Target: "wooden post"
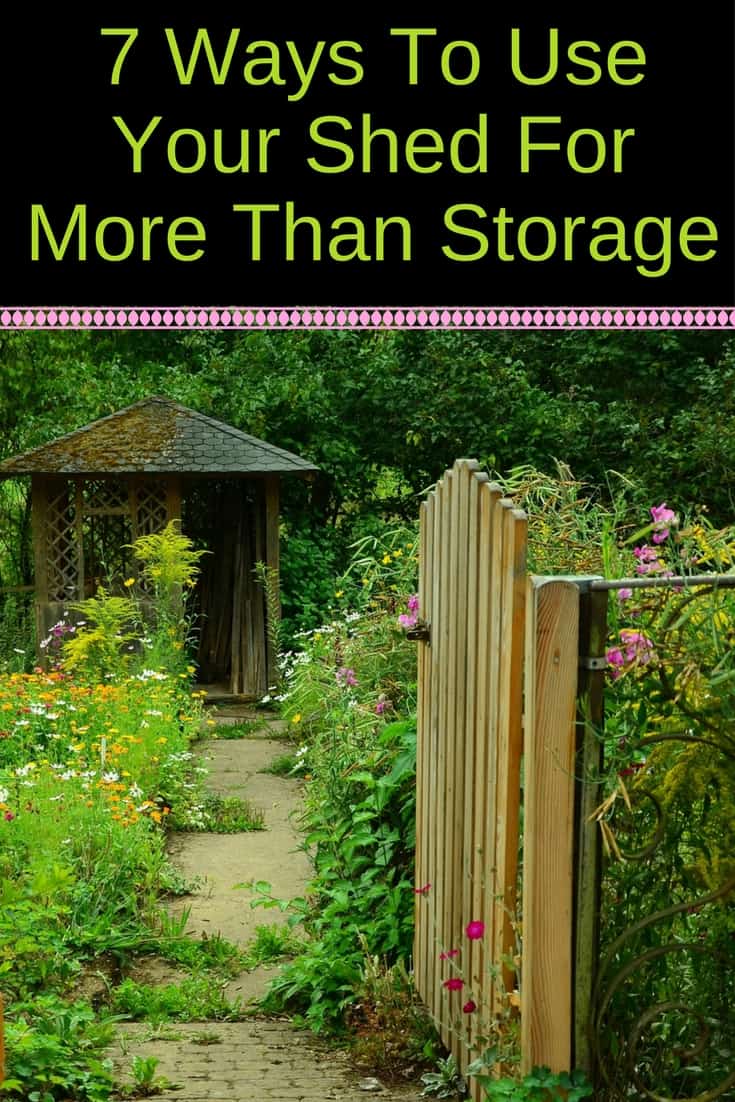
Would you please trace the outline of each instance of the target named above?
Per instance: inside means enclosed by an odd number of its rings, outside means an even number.
[[[47,480],[41,476],[33,474],[31,493],[33,554],[34,558],[35,602],[36,646],[44,638],[46,625],[45,610],[49,602],[48,579],[47,513],[48,505]],[[37,657],[40,661],[43,652],[37,649]]]
[[[179,476],[171,475],[166,477],[166,517],[167,523],[173,520],[181,520],[182,504],[182,496],[181,481]]]
[[[604,661],[607,631],[608,591],[590,591],[585,578],[580,584],[580,599],[578,727],[575,774],[577,779],[575,836],[576,840],[575,871],[574,1043],[573,1065],[593,1075],[589,1028],[592,994],[598,957],[600,874],[600,836],[598,824],[589,818],[599,803],[600,781],[602,766],[602,734],[604,719],[604,687],[605,669],[589,668]]]
[[[279,575],[280,567],[280,542],[279,527],[280,521],[279,490],[280,479],[278,475],[266,475],[264,482],[265,510],[265,560],[267,569],[271,572],[272,583],[275,590],[275,601],[267,603],[266,615],[274,612],[280,621],[281,612]],[[266,623],[267,658],[266,675],[266,688],[270,687],[275,681],[277,657],[273,644],[273,633],[270,625]]]
[[[4,1008],[3,997],[0,993],[0,1085],[4,1082],[5,1061],[4,1028]]]
[[[523,929],[521,1052],[521,1071],[528,1072],[534,1065],[548,1065],[554,1073],[570,1069],[572,1053],[573,863],[575,722],[577,685],[579,592],[576,585],[566,580],[530,578],[527,607],[526,660]]]

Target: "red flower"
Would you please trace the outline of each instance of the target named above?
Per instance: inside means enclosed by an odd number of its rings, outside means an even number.
[[[455,977],[451,977],[443,982],[443,986],[448,990],[453,991],[462,989],[463,984],[463,980],[459,978]]]
[[[427,883],[422,887],[414,889],[414,894],[421,895],[428,895],[431,888],[431,883]]]
[[[473,1013],[477,1008],[476,1003],[470,998],[464,1005],[462,1009],[464,1013]]]
[[[452,949],[450,950],[441,952],[439,958],[441,960],[447,960],[459,955],[459,949]]]
[[[478,940],[482,938],[484,934],[485,927],[482,921],[475,920],[469,923],[466,928],[466,935],[471,940]]]

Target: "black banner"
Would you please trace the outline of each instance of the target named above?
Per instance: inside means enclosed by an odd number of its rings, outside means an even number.
[[[195,20],[168,13],[138,17],[123,4],[74,19],[21,14],[6,32],[2,76],[6,121],[4,148],[4,214],[0,300],[5,305],[96,304],[419,305],[634,305],[735,304],[733,198],[733,17],[728,5],[675,22],[671,7],[622,5],[579,12],[453,8],[439,19],[368,8],[295,21],[284,11],[203,8]]]

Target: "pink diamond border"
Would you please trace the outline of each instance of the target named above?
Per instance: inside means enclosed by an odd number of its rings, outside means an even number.
[[[735,329],[735,307],[573,307],[478,307],[444,306],[408,307],[291,306],[199,307],[96,306],[0,307],[0,329],[45,329],[255,329],[278,330],[301,329],[413,329],[417,330],[462,329],[486,330],[501,329]]]

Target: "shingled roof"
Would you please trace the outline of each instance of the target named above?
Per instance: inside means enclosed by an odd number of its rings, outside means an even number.
[[[36,473],[77,474],[171,473],[210,474],[308,474],[319,469],[295,454],[249,435],[237,429],[166,398],[152,396],[41,446],[0,462],[0,478]]]

